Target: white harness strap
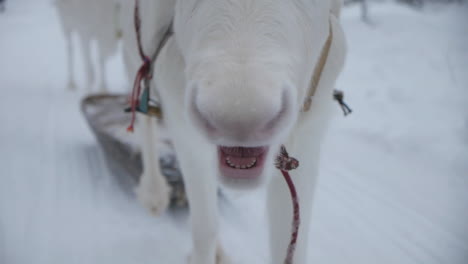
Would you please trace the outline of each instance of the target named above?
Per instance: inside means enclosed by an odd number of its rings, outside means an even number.
[[[324,68],[328,58],[331,46],[333,40],[332,23],[330,23],[329,35],[323,48],[318,62],[314,70],[314,73],[311,80],[311,84],[307,94],[306,97],[302,110],[302,112],[306,112],[309,111],[312,103],[312,99],[315,94],[319,84]]]

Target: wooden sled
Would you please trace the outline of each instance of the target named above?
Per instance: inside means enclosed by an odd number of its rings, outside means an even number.
[[[127,132],[126,128],[130,123],[131,115],[123,111],[128,105],[128,97],[124,95],[97,94],[88,96],[83,99],[81,103],[81,110],[103,151],[107,165],[113,175],[117,177],[120,182],[131,183],[133,187],[138,183],[142,170],[141,152],[137,142],[135,134]],[[172,186],[171,201],[171,207],[187,207],[187,202],[182,177],[175,156],[165,156],[160,159],[161,170],[168,182]]]

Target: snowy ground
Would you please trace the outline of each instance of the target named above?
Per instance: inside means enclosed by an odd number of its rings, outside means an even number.
[[[346,90],[347,100],[356,112],[348,119],[337,118],[325,145],[321,178],[314,209],[315,217],[311,234],[310,263],[337,264],[345,263],[378,264],[467,264],[468,258],[468,6],[432,6],[421,12],[390,4],[371,6],[371,26],[360,22],[357,6],[344,11],[344,24],[349,40],[349,57],[345,71],[338,83],[339,88]],[[156,219],[146,213],[131,196],[121,190],[107,170],[95,141],[78,110],[80,98],[88,91],[71,92],[65,90],[65,59],[64,44],[54,11],[48,0],[17,0],[8,2],[7,12],[0,15],[0,264],[147,263],[184,263],[191,247],[186,212],[173,212]],[[260,192],[231,197],[222,207],[222,238],[228,251],[238,263],[268,263],[265,218],[261,201],[249,202],[253,198],[261,199]],[[117,90],[124,91],[125,81],[120,56],[111,61],[112,86]]]

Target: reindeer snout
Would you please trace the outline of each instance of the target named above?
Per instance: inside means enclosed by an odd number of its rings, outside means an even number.
[[[265,92],[259,91],[219,91],[215,92],[211,90],[194,89],[190,99],[190,114],[196,124],[202,132],[211,140],[221,144],[258,144],[261,142],[267,142],[273,139],[280,131],[286,127],[292,112],[292,97],[287,90]]]

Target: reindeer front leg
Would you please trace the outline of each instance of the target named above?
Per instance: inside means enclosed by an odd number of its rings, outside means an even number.
[[[298,239],[293,264],[303,264],[307,263],[308,236],[311,219],[312,204],[316,182],[318,175],[320,144],[319,139],[315,139],[310,133],[304,137],[296,133],[297,138],[308,139],[304,142],[290,143],[286,145],[290,155],[298,159],[300,163],[299,168],[290,172],[298,194],[301,213],[301,221]],[[290,240],[293,215],[292,202],[290,192],[284,179],[280,172],[276,172],[268,186],[267,203],[268,214],[270,223],[270,233],[271,263],[276,264],[286,264],[285,259]]]
[[[180,74],[184,68],[184,64],[177,48],[169,41],[167,50],[161,51],[161,57],[156,68],[156,76],[161,76],[156,86],[160,88],[159,92],[163,102],[164,118],[175,149],[176,154],[183,176],[190,209],[190,221],[192,232],[193,250],[189,260],[189,264],[227,264],[228,260],[222,253],[218,238],[219,228],[218,201],[217,193],[218,187],[218,172],[217,149],[191,124],[184,112],[184,90],[186,85],[185,80]]]
[[[192,231],[193,250],[189,262],[192,264],[217,264],[226,263],[221,250],[218,246],[218,237],[219,221],[217,200],[217,173],[216,150],[214,146],[205,142],[205,140],[193,135],[188,127],[184,129],[186,135],[182,138],[177,136],[173,139],[178,159],[184,178],[190,209],[190,220]]]
[[[318,177],[320,152],[320,147],[329,121],[332,116],[332,92],[336,79],[342,68],[346,54],[345,37],[338,19],[339,9],[332,11],[330,18],[331,31],[333,35],[328,57],[323,69],[311,109],[300,117],[299,123],[286,146],[290,155],[298,159],[300,163],[299,169],[290,172],[298,192],[301,211],[301,220],[294,264],[307,264],[308,235],[311,218],[312,204],[316,182]],[[270,183],[268,193],[268,206],[270,222],[271,248],[272,263],[283,264],[291,231],[292,207],[289,191],[282,177],[277,173]]]

